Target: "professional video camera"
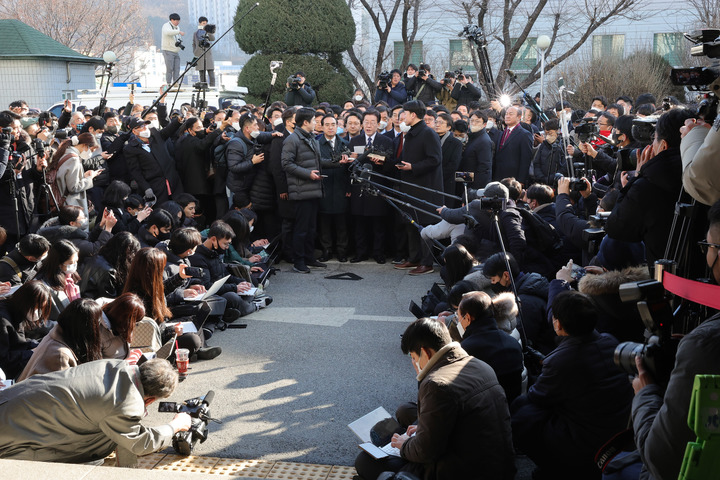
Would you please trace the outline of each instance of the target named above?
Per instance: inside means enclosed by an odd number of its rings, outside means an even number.
[[[569,187],[571,192],[581,192],[585,191],[588,187],[585,181],[582,180],[582,177],[586,177],[584,169],[585,167],[584,163],[580,162],[576,162],[573,164],[577,177],[569,177],[570,183]],[[560,173],[555,173],[554,182],[556,185],[558,181],[565,177]]]
[[[582,233],[582,241],[589,256],[594,256],[599,252],[599,248],[602,241],[606,234],[604,227],[611,212],[601,212],[590,216],[589,219],[590,227],[583,230]]]
[[[293,75],[293,76],[288,77],[287,82],[289,90],[296,90],[300,89],[302,81],[302,77],[298,76]]]
[[[208,37],[207,33],[202,36],[202,37],[199,42],[199,46],[203,49],[207,49],[211,47],[211,43]]]
[[[476,25],[468,24],[464,28],[458,35],[458,37],[464,37],[470,41],[476,42],[479,41],[484,42],[485,40],[482,28]]]
[[[386,71],[382,71],[378,77],[378,88],[382,90],[385,90],[389,85],[392,79],[392,75],[388,72]]]
[[[499,212],[505,210],[507,205],[507,199],[498,197],[486,197],[484,196],[479,198],[481,205],[480,209],[487,211],[495,212]]]
[[[204,397],[198,397],[187,400],[183,403],[167,402],[160,402],[158,412],[187,413],[192,417],[191,427],[188,431],[176,433],[173,437],[173,447],[176,452],[181,455],[190,455],[198,443],[202,443],[208,438],[208,422],[212,421],[219,424],[223,422],[210,417],[210,411],[209,407],[214,397],[214,391],[210,390]]]
[[[181,50],[185,50],[185,47],[181,39],[177,39],[174,45],[176,46],[174,47],[179,47]]]
[[[707,123],[713,123],[717,114],[718,102],[718,80],[720,76],[720,66],[716,62],[709,66],[704,67],[672,68],[670,75],[671,81],[675,85],[684,87],[691,91],[706,94],[698,109],[698,115]],[[695,45],[691,49],[691,56],[706,56],[712,59],[720,59],[720,42],[718,38],[720,34],[720,29],[700,29],[684,36]]]
[[[673,368],[678,344],[678,340],[672,337],[673,314],[669,299],[662,284],[654,279],[622,284],[619,290],[620,297],[623,302],[637,302],[638,310],[646,328],[645,335],[645,343],[623,342],[616,347],[614,358],[616,365],[629,374],[637,374],[636,357],[642,358],[644,364],[655,379],[662,384],[666,384]]]
[[[207,34],[215,34],[216,32],[216,25],[214,24],[206,24],[203,28]]]
[[[61,141],[71,137],[72,135],[72,129],[70,128],[66,128],[64,129],[59,129],[55,131],[54,136],[56,139],[61,140]]]
[[[580,120],[580,123],[574,128],[574,132],[577,139],[580,142],[586,143],[592,140],[594,140],[599,133],[599,129],[596,122],[597,118],[595,117],[588,117]]]
[[[652,143],[656,125],[659,118],[660,117],[656,115],[632,119],[632,135],[635,140],[643,144],[648,144]]]

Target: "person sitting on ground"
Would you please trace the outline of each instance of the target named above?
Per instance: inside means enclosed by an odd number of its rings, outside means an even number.
[[[135,255],[140,249],[140,242],[130,232],[124,231],[114,236],[100,251],[97,255],[88,259],[80,268],[80,292],[83,297],[96,299],[103,297],[115,298],[122,292],[130,266]]]
[[[494,318],[494,306],[496,301],[484,292],[471,292],[464,295],[457,309],[458,329],[462,336],[461,347],[469,354],[485,362],[493,368],[500,384],[504,390],[509,404],[521,394],[521,386],[523,366],[523,355],[521,345],[508,334],[499,329]],[[502,300],[507,301],[508,297],[503,296]]]
[[[625,374],[613,363],[613,354],[618,342],[608,334],[600,334],[594,329],[598,318],[596,306],[585,294],[569,290],[558,295],[553,302],[553,328],[562,341],[558,347],[544,359],[541,374],[526,395],[517,398],[511,405],[513,436],[516,447],[528,455],[539,468],[533,479],[599,479],[601,473],[594,463],[594,454],[612,437],[626,428],[632,400],[632,390]]]
[[[58,317],[56,325],[33,352],[29,361],[18,378],[18,382],[37,374],[42,374],[66,369],[102,358],[100,346],[99,322],[101,315],[101,307],[92,299],[76,299],[71,302]]]
[[[158,243],[169,239],[175,220],[170,213],[162,209],[153,210],[153,211],[139,228],[137,235],[142,247],[155,247]]]
[[[141,197],[135,194],[131,194],[131,190],[130,186],[119,180],[113,180],[103,194],[103,203],[108,210],[112,212],[117,222],[112,229],[112,234],[117,234],[124,231],[128,231],[136,235],[138,232],[140,225],[152,212],[151,208],[144,208],[144,204]]]
[[[427,318],[421,318],[409,324],[402,337],[401,346],[403,353],[410,355],[419,383],[417,425],[411,425],[405,434],[393,434],[391,445],[400,450],[400,457],[391,456],[379,461],[362,451],[354,463],[358,473],[363,480],[376,480],[382,471],[411,472],[421,478],[478,478],[479,472],[485,477],[500,480],[514,479],[515,471],[509,415],[505,394],[490,366],[465,352],[457,343],[451,341],[450,334],[443,323]]]
[[[42,260],[46,257],[50,248],[50,244],[46,238],[40,235],[34,234],[28,234],[21,238],[17,247],[0,260],[0,282],[9,282],[11,286],[17,286],[34,278],[40,265]]]
[[[49,317],[51,306],[50,288],[45,284],[36,280],[31,280],[24,284],[10,297],[0,300],[0,368],[9,379],[14,379],[22,372],[33,353],[32,349],[38,346],[38,342],[28,337],[31,332],[41,327],[44,319]]]
[[[100,321],[99,331],[102,359],[126,359],[130,353],[130,345],[135,326],[145,315],[145,308],[143,302],[137,295],[130,293],[124,293],[111,302],[103,306]]]
[[[80,281],[80,277],[77,272],[78,268],[79,252],[73,243],[67,240],[60,240],[52,245],[46,258],[35,278],[42,281],[51,288],[52,306],[49,319],[55,321],[70,302],[80,297],[80,291],[78,285]]]
[[[88,235],[88,219],[81,207],[70,205],[64,205],[59,210],[58,217],[48,220],[37,232],[53,244],[62,239],[71,241],[79,251],[80,260],[96,255],[99,251],[113,236],[111,232],[117,221],[114,215],[108,211],[104,211],[95,228]]]
[[[158,249],[146,247],[140,250],[133,259],[125,286],[124,293],[135,293],[143,302],[147,316],[153,319],[158,327],[163,344],[172,337],[174,331],[178,336],[177,341],[179,348],[187,348],[190,353],[190,359],[212,359],[223,353],[220,346],[206,347],[203,331],[183,333],[181,323],[172,328],[166,325],[166,321],[174,316],[167,306],[163,279],[163,275],[167,259],[165,253]]]
[[[0,431],[0,458],[9,459],[74,463],[99,462],[117,448],[119,458],[127,458],[126,452],[136,455],[145,455],[170,446],[174,433],[189,430],[192,418],[186,413],[179,413],[166,425],[150,428],[140,423],[146,412],[146,408],[157,399],[166,398],[176,389],[178,374],[166,360],[153,359],[137,367],[120,360],[103,360],[84,364],[68,370],[36,376],[0,391],[0,421],[3,427]]]

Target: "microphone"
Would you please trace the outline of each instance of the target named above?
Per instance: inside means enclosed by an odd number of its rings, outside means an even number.
[[[202,403],[208,406],[212,403],[213,399],[214,399],[215,393],[213,390],[209,390],[211,391],[208,391],[203,400]]]

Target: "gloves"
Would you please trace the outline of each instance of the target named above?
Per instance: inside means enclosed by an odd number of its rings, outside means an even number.
[[[146,198],[152,198],[155,196],[153,191],[152,188],[147,188],[144,194],[145,199]]]
[[[0,133],[0,149],[10,150],[10,146],[12,139],[13,138],[11,134],[4,133]]]

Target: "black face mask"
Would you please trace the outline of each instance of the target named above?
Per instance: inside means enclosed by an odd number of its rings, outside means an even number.
[[[195,132],[195,134],[196,137],[201,139],[205,137],[206,132],[203,130],[202,130]]]
[[[156,238],[160,242],[169,240],[171,236],[171,233],[167,233],[159,232]]]
[[[621,142],[619,139],[620,135],[622,135],[624,134],[612,133],[611,138],[616,144],[622,143]]]
[[[110,135],[116,135],[118,132],[118,127],[116,126],[106,126],[105,131],[107,133]]]

